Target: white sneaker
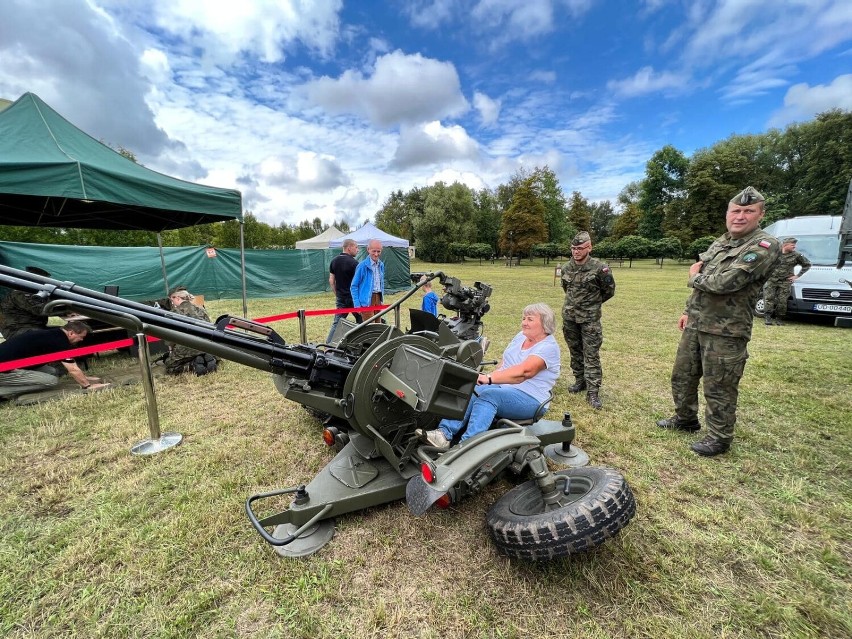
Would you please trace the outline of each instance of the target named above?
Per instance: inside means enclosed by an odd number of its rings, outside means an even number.
[[[418,429],[416,433],[421,440],[438,449],[445,450],[450,447],[450,441],[445,436],[441,430],[437,430],[423,431],[422,429]]]

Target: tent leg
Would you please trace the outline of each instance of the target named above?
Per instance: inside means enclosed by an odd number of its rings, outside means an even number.
[[[164,285],[165,285],[165,292],[167,299],[169,296],[169,286],[167,278],[166,266],[165,264],[163,247],[161,235],[160,233],[157,233],[157,239],[159,248]]]
[[[140,332],[135,335],[137,343],[148,418],[151,438],[135,444],[131,449],[131,453],[135,455],[148,455],[157,453],[180,444],[182,440],[182,435],[178,433],[161,433],[160,429],[155,391],[153,381],[153,376],[150,364],[150,357],[147,339],[145,334]]]
[[[302,344],[306,344],[307,342],[306,315],[306,311],[303,309],[297,309],[297,317],[299,324],[300,336],[300,340]]]
[[[242,287],[243,317],[248,317],[247,306],[247,296],[245,254],[244,241],[244,223],[241,219],[240,224],[240,245],[241,265]]]

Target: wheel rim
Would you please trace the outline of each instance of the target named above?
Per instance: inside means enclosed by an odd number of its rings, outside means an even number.
[[[590,492],[594,484],[592,480],[584,476],[575,476],[555,475],[557,488],[562,493],[558,502],[549,508],[546,507],[539,489],[535,483],[525,490],[521,491],[509,505],[509,511],[518,516],[531,516],[564,507],[581,499]],[[570,480],[569,490],[567,494],[564,492],[565,484]]]

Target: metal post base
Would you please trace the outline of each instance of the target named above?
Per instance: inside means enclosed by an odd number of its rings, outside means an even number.
[[[180,444],[183,436],[178,433],[163,433],[159,439],[153,439],[145,440],[134,445],[131,449],[131,454],[136,455],[151,455],[171,448]]]
[[[331,518],[317,522],[305,534],[284,546],[278,546],[274,548],[275,552],[283,557],[305,557],[313,554],[330,542],[335,532],[335,520]],[[286,538],[299,528],[291,524],[281,524],[274,529],[273,536],[280,539]]]
[[[553,444],[544,448],[544,455],[557,464],[566,467],[580,467],[588,465],[590,460],[588,454],[578,447],[574,445],[562,444]]]

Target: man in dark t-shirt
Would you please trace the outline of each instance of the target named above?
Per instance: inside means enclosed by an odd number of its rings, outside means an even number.
[[[351,283],[358,263],[354,256],[358,249],[357,244],[354,240],[348,239],[342,243],[342,252],[331,261],[329,269],[329,283],[336,296],[336,309],[354,307],[353,300],[350,289]],[[330,342],[341,318],[347,316],[349,313],[337,313],[334,317],[326,342]],[[360,314],[352,313],[357,323],[361,323],[362,319]]]
[[[34,329],[0,343],[0,363],[4,363],[68,350],[81,342],[91,330],[84,322],[72,321],[61,327],[53,327],[42,329]],[[54,387],[59,383],[55,367],[39,365],[33,369],[23,368],[0,372],[0,399],[7,399],[21,394],[43,390]],[[108,386],[100,378],[87,376],[72,359],[61,361],[61,364],[71,377],[77,381],[83,389],[96,389]]]

